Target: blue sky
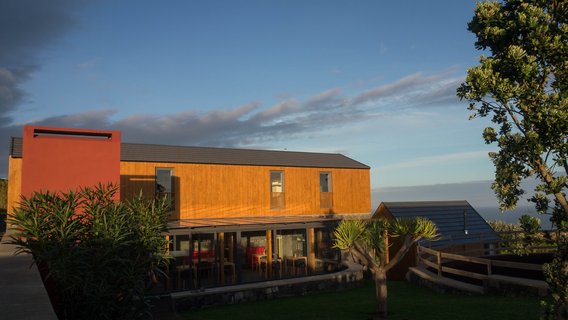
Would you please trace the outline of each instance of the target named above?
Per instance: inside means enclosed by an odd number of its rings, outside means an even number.
[[[484,204],[496,204],[488,185],[493,176],[493,167],[486,153],[496,147],[484,145],[480,135],[487,120],[468,120],[467,104],[456,99],[455,90],[465,77],[467,68],[476,64],[480,53],[474,47],[474,36],[465,29],[473,14],[475,1],[438,1],[96,1],[3,1],[0,6],[0,132],[5,138],[0,143],[0,176],[7,176],[8,135],[21,135],[21,126],[28,123],[70,127],[111,128],[123,131],[123,141],[187,145],[216,146],[343,153],[372,167],[371,177],[375,203],[398,190],[409,195],[408,200],[460,198],[468,200],[469,191],[456,195],[442,191],[455,190],[456,185],[483,188]],[[447,186],[434,193],[405,188],[426,185]]]

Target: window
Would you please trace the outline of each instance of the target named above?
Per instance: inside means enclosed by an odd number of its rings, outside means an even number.
[[[320,208],[332,208],[333,204],[333,199],[331,179],[331,173],[327,172],[321,172],[320,175]]]
[[[156,168],[156,187],[155,191],[156,193],[156,197],[166,197],[170,204],[170,209],[173,210],[175,209],[175,195],[173,185],[173,176],[172,178],[173,168]]]
[[[283,171],[270,171],[270,180],[271,202],[271,209],[284,209],[285,207],[284,179],[284,175]]]

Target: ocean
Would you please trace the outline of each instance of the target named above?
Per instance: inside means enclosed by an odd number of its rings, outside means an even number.
[[[512,211],[501,212],[498,207],[480,207],[474,206],[474,208],[486,221],[499,220],[509,223],[517,223],[521,215],[527,214],[538,218],[541,222],[541,228],[546,230],[551,229],[552,224],[550,221],[550,215],[541,215],[537,213],[534,208],[518,208]]]

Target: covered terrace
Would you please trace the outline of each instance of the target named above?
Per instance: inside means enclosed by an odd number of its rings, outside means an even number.
[[[169,222],[169,248],[168,253],[172,259],[167,271],[168,278],[161,289],[170,292],[200,289],[221,286],[314,275],[328,273],[337,271],[341,262],[341,255],[339,250],[332,248],[333,231],[336,225],[344,217],[334,215],[324,216],[264,217],[188,219]]]

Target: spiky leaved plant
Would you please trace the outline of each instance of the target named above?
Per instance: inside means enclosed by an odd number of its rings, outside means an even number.
[[[383,219],[367,220],[342,220],[334,232],[334,247],[348,252],[357,260],[372,272],[376,287],[377,317],[384,320],[387,316],[387,292],[386,273],[401,260],[413,245],[422,239],[428,239],[433,240],[438,237],[438,232],[434,223],[426,218],[420,217],[411,219],[397,219],[389,221]],[[399,238],[402,243],[398,252],[387,262],[386,256],[388,248],[385,241],[389,236]]]

